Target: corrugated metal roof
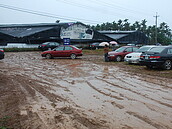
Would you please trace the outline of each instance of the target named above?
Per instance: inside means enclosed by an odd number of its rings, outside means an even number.
[[[5,27],[7,28],[0,28],[0,32],[14,37],[19,37],[17,38],[28,36],[39,32],[48,30],[54,28],[52,27],[27,27],[23,28],[25,27],[19,28],[11,28]]]
[[[69,26],[75,24],[81,24],[86,26],[86,25],[80,22],[68,22],[66,23],[43,23],[29,24],[2,24],[1,23],[0,28],[13,27],[45,27],[60,26]]]
[[[0,25],[0,32],[11,36],[20,38],[21,37],[29,36],[33,34],[38,33],[42,31],[44,31],[54,28],[58,28],[62,27],[66,28],[72,25],[77,24],[81,24],[86,26],[86,25],[80,22],[70,22],[66,23],[46,23],[30,24],[12,24]]]
[[[128,35],[129,34],[103,34],[109,37],[117,40]]]

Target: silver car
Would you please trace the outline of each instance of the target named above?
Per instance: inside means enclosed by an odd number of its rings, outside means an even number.
[[[158,47],[154,45],[147,45],[145,46],[140,47],[136,52],[135,52],[127,54],[124,58],[124,61],[128,63],[129,64],[139,64],[140,55],[144,52],[148,51],[155,47]]]

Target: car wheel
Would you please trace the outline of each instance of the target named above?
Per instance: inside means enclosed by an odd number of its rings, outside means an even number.
[[[172,62],[170,60],[166,60],[163,65],[163,69],[168,70],[170,70],[172,67]]]
[[[119,62],[122,61],[122,57],[121,56],[117,56],[115,60],[115,61]]]
[[[71,59],[76,59],[76,55],[74,54],[72,54],[70,55]]]
[[[52,55],[50,54],[46,54],[45,58],[46,56],[46,59],[52,59]]]

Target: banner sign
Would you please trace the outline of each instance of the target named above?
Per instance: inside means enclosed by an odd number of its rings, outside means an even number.
[[[63,44],[66,45],[70,45],[70,38],[63,38]]]

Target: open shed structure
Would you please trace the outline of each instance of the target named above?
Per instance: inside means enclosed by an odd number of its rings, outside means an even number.
[[[20,43],[35,44],[39,44],[48,41],[52,41],[63,42],[64,37],[65,38],[69,38],[70,39],[72,43],[89,43],[96,42],[109,41],[113,40],[111,38],[96,31],[89,28],[89,27],[82,23],[78,22],[72,22],[68,23],[56,23],[28,24],[16,24],[4,25],[0,25],[0,36],[1,36],[0,40],[0,44],[9,43]]]
[[[115,40],[120,44],[147,44],[148,42],[148,38],[143,32],[139,31],[99,31],[100,33],[109,37],[113,39],[114,40]]]

